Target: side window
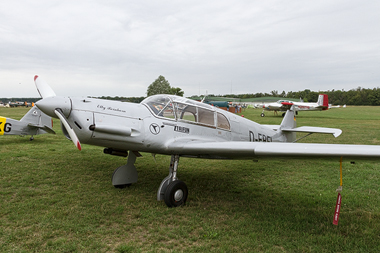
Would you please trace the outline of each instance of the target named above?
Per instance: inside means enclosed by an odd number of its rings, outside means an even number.
[[[177,105],[176,103],[177,115],[177,119],[187,120],[188,121],[197,122],[196,111],[196,107],[189,105],[178,103]]]
[[[230,130],[230,125],[227,119],[223,114],[219,113],[217,113],[217,127],[222,129],[229,130]]]
[[[214,117],[214,112],[200,107],[198,107],[198,122],[203,124],[212,125],[210,126],[215,126]]]

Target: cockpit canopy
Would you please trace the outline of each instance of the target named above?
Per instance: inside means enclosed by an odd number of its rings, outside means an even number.
[[[184,121],[211,127],[214,127],[226,130],[230,130],[230,124],[226,116],[219,112],[216,112],[215,107],[207,104],[201,103],[185,98],[177,96],[171,95],[166,95],[160,94],[158,95],[150,96],[142,101],[141,103],[147,106],[152,112],[152,113],[158,117],[162,117],[167,118],[178,121]]]

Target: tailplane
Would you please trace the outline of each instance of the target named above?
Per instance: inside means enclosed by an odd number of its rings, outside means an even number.
[[[295,114],[294,111],[294,106],[292,106],[290,110],[287,111],[282,122],[280,126],[277,130],[285,139],[284,141],[287,142],[296,142],[301,139],[314,133],[328,134],[332,134],[334,137],[338,137],[342,132],[342,130],[334,128],[316,127],[305,126],[297,127]],[[300,133],[304,133],[308,135],[306,135],[297,139],[296,132]]]

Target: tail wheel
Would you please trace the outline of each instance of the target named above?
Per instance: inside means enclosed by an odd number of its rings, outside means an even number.
[[[177,207],[185,204],[188,194],[188,190],[186,185],[183,181],[177,180],[176,181],[172,181],[167,187],[164,194],[164,200],[167,206],[170,207]]]

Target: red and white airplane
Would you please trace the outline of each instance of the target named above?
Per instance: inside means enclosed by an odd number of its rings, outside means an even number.
[[[316,103],[298,102],[291,101],[287,100],[278,100],[277,102],[266,104],[263,105],[263,110],[261,114],[261,118],[265,116],[264,111],[273,111],[276,113],[275,114],[279,111],[283,112],[282,116],[284,116],[286,111],[290,109],[291,106],[294,106],[294,111],[295,109],[296,113],[299,111],[315,111],[328,110],[329,106],[328,101],[328,95],[324,94],[320,94]]]

